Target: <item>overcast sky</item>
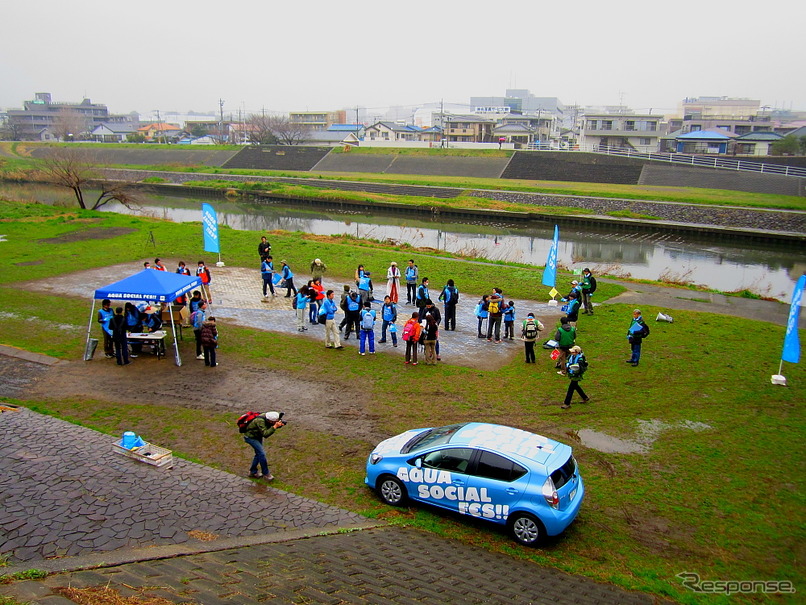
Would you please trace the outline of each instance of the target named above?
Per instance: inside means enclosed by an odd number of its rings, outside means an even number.
[[[524,88],[539,96],[559,97],[564,104],[624,105],[640,111],[671,112],[683,97],[724,96],[756,99],[771,107],[806,110],[806,79],[803,75],[805,6],[804,0],[682,0],[661,3],[653,0],[461,2],[453,0],[344,0],[340,1],[202,0],[142,0],[134,2],[90,0],[8,1],[0,11],[4,24],[0,38],[0,108],[20,107],[37,92],[51,92],[55,101],[79,101],[86,96],[117,113],[162,111],[217,110],[219,97],[225,101],[225,112],[320,110],[360,106],[371,109],[439,101],[469,103],[469,96],[503,96],[506,88]]]

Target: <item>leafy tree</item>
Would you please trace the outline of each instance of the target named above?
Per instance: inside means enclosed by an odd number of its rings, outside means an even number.
[[[787,135],[787,136],[773,143],[770,147],[770,153],[773,155],[797,155],[801,148],[798,138],[793,135]]]
[[[104,180],[98,166],[92,159],[86,149],[70,147],[58,147],[50,150],[48,156],[42,160],[40,167],[42,172],[50,182],[57,186],[64,187],[72,190],[79,206],[83,209],[97,209],[114,200],[129,208],[135,207],[139,205],[137,197],[132,187],[133,182],[125,181],[110,181]],[[85,190],[91,186],[100,189],[97,197],[94,202],[85,200]]]
[[[200,124],[195,124],[191,129],[190,134],[195,137],[201,137],[209,134],[208,129],[204,126]]]

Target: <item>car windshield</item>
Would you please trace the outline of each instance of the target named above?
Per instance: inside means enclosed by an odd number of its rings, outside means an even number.
[[[407,442],[401,450],[402,454],[418,451],[430,447],[449,443],[454,434],[459,430],[465,426],[465,424],[455,424],[434,428],[425,431],[419,434]]]
[[[551,473],[551,478],[554,484],[555,489],[559,489],[566,484],[571,477],[576,473],[576,463],[574,458],[571,455],[568,460],[558,469]]]

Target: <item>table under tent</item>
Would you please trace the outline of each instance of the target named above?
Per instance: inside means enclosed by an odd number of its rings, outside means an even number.
[[[106,299],[113,301],[144,301],[150,303],[166,303],[171,304],[179,297],[200,286],[201,282],[200,277],[188,276],[151,269],[145,269],[120,281],[116,282],[95,290],[87,333],[86,351],[89,351],[91,330],[94,320],[96,301]],[[175,313],[170,313],[170,320],[176,365],[181,367],[181,360],[176,337],[176,326],[174,320]],[[85,353],[85,361],[89,357]]]

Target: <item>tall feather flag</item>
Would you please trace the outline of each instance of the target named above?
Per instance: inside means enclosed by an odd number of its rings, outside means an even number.
[[[204,245],[204,251],[211,252],[220,253],[220,247],[218,233],[218,224],[216,212],[212,205],[203,202],[202,207],[202,218]]]
[[[800,276],[793,292],[786,330],[781,360],[778,375],[772,377],[772,383],[786,385],[786,380],[781,374],[783,363],[785,361],[792,363],[799,363],[800,359],[800,346],[798,328],[801,303],[806,285],[806,274]]]
[[[542,280],[542,284],[554,288],[556,281],[556,274],[558,253],[559,235],[558,225],[555,225],[553,240],[552,245],[549,251]]]

